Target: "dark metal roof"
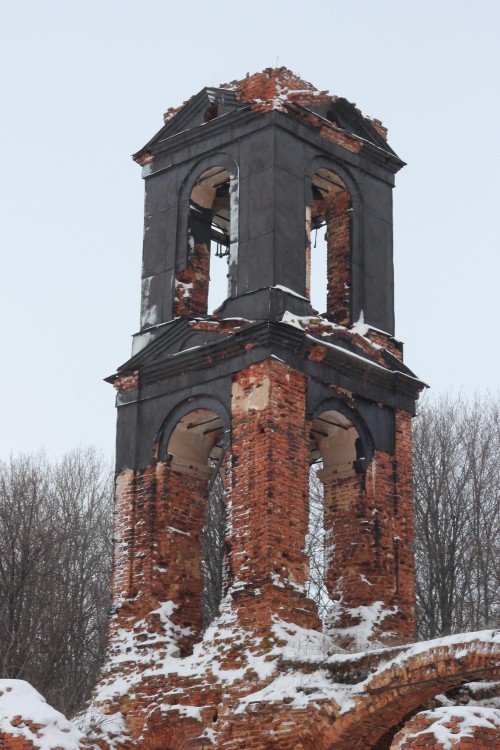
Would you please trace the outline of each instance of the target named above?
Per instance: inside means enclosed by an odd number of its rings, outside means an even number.
[[[360,395],[395,406],[402,406],[411,412],[419,392],[425,387],[424,383],[408,373],[407,368],[394,357],[391,362],[393,369],[386,368],[367,357],[316,337],[285,323],[271,321],[250,323],[236,332],[215,334],[210,342],[206,340],[205,331],[193,331],[185,318],[174,321],[171,328],[119,368],[118,374],[139,370],[140,384],[143,388],[169,379],[172,384],[180,377],[186,383],[192,376],[198,381],[204,371],[209,373],[211,378],[274,355],[281,358],[294,368],[329,382],[340,380],[332,372],[338,375],[343,386],[350,385]],[[188,329],[194,334],[199,334],[199,343],[183,351],[167,353],[168,348],[183,337]],[[308,360],[308,352],[314,345],[325,349],[321,362]],[[105,380],[113,382],[116,376],[111,376]]]

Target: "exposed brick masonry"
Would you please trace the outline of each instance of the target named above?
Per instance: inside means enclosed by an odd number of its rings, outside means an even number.
[[[303,551],[308,527],[308,473],[304,469],[308,464],[308,439],[305,410],[306,383],[304,376],[276,360],[269,359],[237,374],[233,384],[232,471],[232,516],[231,567],[234,578],[243,584],[241,616],[249,623],[256,620],[256,608],[260,609],[259,618],[264,617],[269,625],[271,615],[278,611],[282,617],[309,627],[320,627],[318,619],[302,591],[308,576],[308,561]],[[251,605],[247,601],[249,596],[256,602]],[[281,605],[276,607],[278,597]]]
[[[327,245],[328,249],[327,262],[327,277],[328,281],[327,294],[327,318],[338,325],[348,326],[352,324],[350,306],[351,284],[350,211],[351,206],[350,197],[346,190],[337,193],[328,201],[324,201],[325,205],[324,209],[327,222]]]

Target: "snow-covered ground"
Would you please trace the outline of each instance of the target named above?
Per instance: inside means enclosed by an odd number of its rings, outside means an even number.
[[[81,750],[81,742],[83,735],[77,728],[60,713],[47,704],[44,698],[27,682],[23,680],[7,679],[0,679],[0,734],[5,733],[31,741],[35,747],[41,750],[52,750],[57,747],[63,750]]]

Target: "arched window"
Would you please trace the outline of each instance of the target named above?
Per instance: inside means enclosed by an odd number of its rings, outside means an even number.
[[[350,194],[343,180],[333,172],[327,169],[319,169],[315,174],[312,181],[312,204],[306,207],[306,227],[309,237],[306,267],[306,293],[315,309],[333,322],[347,326],[351,325],[351,288],[352,284],[351,265],[351,219],[352,207]]]
[[[176,276],[176,315],[191,314],[211,314],[227,297],[235,295],[238,227],[237,216],[237,206],[238,188],[237,178],[222,166],[214,166],[202,173],[196,181],[190,193],[188,225],[188,266]]]

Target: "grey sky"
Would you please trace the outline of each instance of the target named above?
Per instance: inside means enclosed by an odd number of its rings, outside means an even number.
[[[114,389],[101,381],[130,355],[130,335],[138,329],[143,193],[140,169],[129,157],[161,127],[163,112],[208,85],[217,85],[270,66],[285,65],[318,87],[355,101],[365,114],[380,118],[389,129],[389,143],[408,164],[397,177],[395,203],[396,331],[405,344],[406,363],[437,390],[495,390],[498,386],[499,238],[500,4],[496,1],[325,1],[268,0],[177,3],[167,0],[1,1],[2,167],[0,298],[4,360],[2,369],[3,401],[0,455],[43,447],[52,455],[83,443],[94,443],[110,455],[114,449]]]

